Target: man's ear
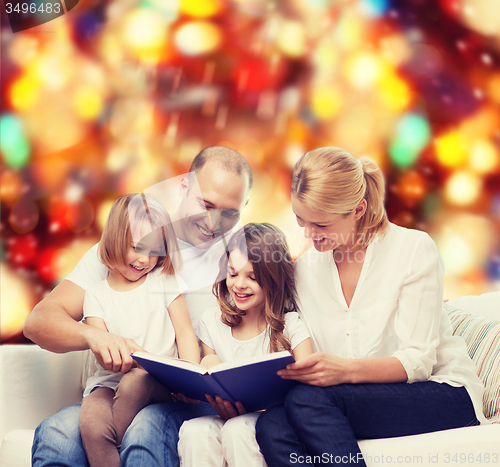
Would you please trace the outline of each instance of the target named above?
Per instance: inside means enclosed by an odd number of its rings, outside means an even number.
[[[367,203],[366,199],[363,198],[358,204],[356,208],[355,209],[355,220],[359,220],[365,213],[367,208]]]
[[[188,177],[182,177],[180,185],[179,192],[180,196],[182,197],[186,195],[188,190]]]

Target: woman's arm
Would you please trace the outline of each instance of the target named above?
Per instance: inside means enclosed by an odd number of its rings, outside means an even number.
[[[382,383],[405,382],[407,379],[406,371],[400,361],[396,357],[376,358],[352,359],[346,359],[320,352],[317,352],[295,363],[288,365],[286,370],[282,370],[277,373],[284,379],[294,379],[304,383],[319,386],[327,386],[345,383]]]
[[[183,295],[179,295],[168,307],[168,311],[174,328],[176,341],[179,354],[179,358],[197,363],[200,363],[200,353],[197,339],[191,323]]]

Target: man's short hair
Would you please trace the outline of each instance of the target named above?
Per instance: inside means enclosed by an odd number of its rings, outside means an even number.
[[[249,185],[249,189],[252,188],[253,182],[253,176],[251,168],[249,164],[245,158],[235,150],[226,147],[218,146],[211,146],[203,149],[194,159],[190,168],[190,172],[194,172],[198,171],[208,162],[216,162],[221,167],[229,172],[240,174],[247,174]]]

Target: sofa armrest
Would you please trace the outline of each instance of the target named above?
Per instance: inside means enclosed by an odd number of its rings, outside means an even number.
[[[35,429],[39,423],[65,406],[81,402],[82,397],[81,378],[85,352],[72,352],[64,354],[57,354],[42,349],[35,345],[0,345],[0,445],[7,432],[16,429]]]

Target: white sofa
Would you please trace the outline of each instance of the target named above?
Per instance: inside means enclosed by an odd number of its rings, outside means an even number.
[[[2,345],[0,349],[0,467],[26,467],[31,465],[31,446],[35,427],[44,419],[65,406],[80,402],[82,397],[81,380],[88,361],[86,352],[74,352],[66,354],[54,354],[33,345]],[[386,464],[437,466],[469,465],[480,466],[500,464],[500,423],[494,423],[487,425],[477,426],[406,437],[372,440],[361,440],[359,444],[369,467]],[[470,353],[488,389],[488,398],[485,402],[485,414],[495,421],[500,422],[500,292],[478,296],[464,297],[445,304],[455,331],[465,338]],[[476,318],[474,314],[486,319]]]

